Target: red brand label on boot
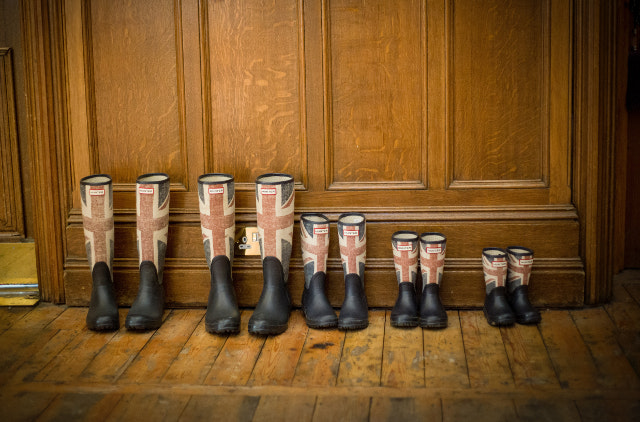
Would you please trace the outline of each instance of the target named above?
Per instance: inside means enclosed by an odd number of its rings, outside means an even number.
[[[90,191],[90,196],[104,196],[105,194],[105,190],[101,188],[91,188]]]
[[[520,265],[529,265],[533,264],[533,258],[528,258],[530,259],[520,259],[519,262]]]
[[[314,227],[313,233],[316,235],[321,234],[327,234],[329,231],[330,230],[326,227]]]
[[[260,191],[262,195],[276,195],[277,192],[275,187],[262,187]]]
[[[497,260],[492,262],[492,266],[495,268],[501,268],[507,266],[507,262],[505,261],[497,261]]]
[[[359,230],[357,229],[353,230],[353,229],[349,230],[343,230],[343,235],[346,236],[359,236]]]
[[[142,194],[154,194],[154,188],[146,188],[140,187],[138,190],[139,193]]]
[[[413,246],[411,243],[403,242],[398,242],[397,245],[397,250],[400,251],[411,251],[413,250]]]
[[[224,187],[220,187],[218,188],[209,188],[208,190],[209,194],[220,194],[224,193]]]
[[[442,252],[442,248],[440,247],[427,247],[426,250],[427,253],[440,253]]]

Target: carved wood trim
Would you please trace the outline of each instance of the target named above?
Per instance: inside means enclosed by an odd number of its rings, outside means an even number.
[[[2,200],[4,213],[0,217],[0,238],[24,238],[25,234],[21,190],[20,163],[19,158],[16,115],[13,76],[12,53],[10,48],[0,48],[0,97],[3,101],[0,105],[0,170],[2,174],[2,194],[0,200]]]
[[[574,15],[576,32],[575,40],[574,105],[574,143],[573,162],[574,166],[573,197],[581,219],[580,252],[585,264],[586,283],[585,288],[585,302],[589,304],[601,303],[610,299],[612,291],[613,261],[613,230],[615,178],[614,164],[615,154],[614,130],[615,126],[615,55],[616,3],[603,0],[590,2],[576,2]]]

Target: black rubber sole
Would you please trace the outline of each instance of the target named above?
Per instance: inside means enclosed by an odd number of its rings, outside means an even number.
[[[532,316],[524,316],[524,317],[516,315],[516,323],[520,324],[521,325],[533,325],[537,324],[541,321],[541,317],[540,315]]]
[[[390,322],[392,327],[401,328],[410,328],[417,327],[418,325],[418,318],[416,317],[414,318],[407,318],[397,319],[391,318]]]
[[[515,324],[515,316],[509,316],[509,315],[498,317],[493,317],[489,316],[485,309],[483,309],[483,312],[488,323],[492,326],[510,326]]]
[[[119,323],[105,323],[101,324],[91,325],[87,324],[87,328],[92,331],[102,331],[100,332],[117,331],[119,328]]]
[[[436,321],[430,320],[421,319],[420,318],[419,323],[422,328],[434,329],[438,329],[447,328],[448,326],[448,320],[434,320]]]
[[[205,322],[205,328],[208,333],[213,334],[234,334],[239,333],[240,329],[240,325],[239,321],[223,321],[221,322],[209,323]]]
[[[353,331],[360,330],[364,329],[368,327],[369,323],[368,321],[348,322],[349,323],[342,322],[342,324],[339,320],[338,325],[338,329],[344,331]]]
[[[338,323],[337,321],[327,322],[320,323],[322,322],[316,322],[309,320],[305,320],[307,325],[309,328],[318,329],[326,329],[333,328],[337,327]]]
[[[135,331],[146,331],[155,330],[159,329],[162,324],[162,321],[152,321],[150,320],[130,321],[129,320],[125,322],[125,326],[128,330]]]

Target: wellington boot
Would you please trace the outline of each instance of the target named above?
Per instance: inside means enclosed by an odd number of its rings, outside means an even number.
[[[276,257],[268,256],[263,259],[263,274],[264,282],[262,292],[257,305],[248,323],[248,331],[253,334],[258,335],[275,335],[283,333],[288,327],[288,321],[291,309],[291,305],[290,296],[284,278],[284,271],[281,263]]]
[[[416,327],[418,324],[418,307],[414,283],[408,282],[402,282],[398,284],[399,291],[397,299],[391,313],[391,325],[395,327]]]
[[[345,295],[338,321],[338,328],[341,330],[357,330],[366,328],[368,325],[368,305],[363,284],[360,278],[357,274],[352,273],[345,276]]]
[[[506,298],[506,289],[503,285],[492,289],[486,296],[483,310],[488,323],[493,326],[506,326],[513,325],[515,321],[515,316]]]
[[[164,290],[162,285],[158,281],[158,275],[154,264],[150,261],[143,261],[140,265],[140,281],[137,296],[126,318],[125,325],[128,330],[155,330],[161,326],[164,309]]]
[[[521,285],[508,295],[508,300],[515,315],[516,322],[520,324],[536,324],[540,322],[541,318],[540,312],[532,306],[528,298],[528,285]]]
[[[431,283],[424,286],[420,306],[420,326],[424,328],[446,328],[448,324],[448,317],[439,296],[439,285],[435,283]]]
[[[93,282],[90,305],[86,319],[87,326],[90,330],[99,331],[113,331],[119,329],[119,317],[117,303],[115,297],[114,288],[109,268],[105,262],[98,262],[93,266],[92,277]]]
[[[334,327],[338,324],[338,319],[334,310],[328,300],[325,293],[325,286],[326,274],[323,272],[316,272],[310,280],[309,287],[304,287],[302,298],[302,307],[308,327],[313,328],[327,328]]]
[[[229,258],[225,255],[220,255],[212,258],[210,271],[211,277],[211,285],[208,300],[208,304],[205,319],[205,327],[207,332],[212,333],[237,333],[240,329],[240,313],[238,307],[234,288],[231,276],[231,264]]]

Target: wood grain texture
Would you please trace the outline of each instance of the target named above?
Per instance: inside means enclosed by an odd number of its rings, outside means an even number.
[[[425,89],[424,34],[422,27],[424,12],[420,2],[411,0],[392,3],[381,1],[347,1],[328,1],[326,15],[327,37],[325,41],[328,70],[327,96],[330,119],[328,123],[329,155],[330,160],[327,183],[328,187],[353,189],[362,184],[382,182],[390,189],[403,184],[407,187],[420,188],[426,185],[425,113],[424,100]]]
[[[335,385],[337,380],[339,365],[345,339],[345,333],[337,330],[310,329],[308,331],[307,336],[296,367],[295,376],[292,382],[292,386],[323,386],[327,387]]]
[[[405,421],[407,422],[419,420],[442,420],[442,408],[440,400],[436,399],[409,398],[395,397],[376,397],[371,400],[370,416],[369,421]]]
[[[469,388],[469,379],[459,314],[455,311],[448,311],[448,328],[440,330],[433,330],[427,329],[423,330],[424,358],[425,383],[426,387],[465,388]]]
[[[183,421],[205,420],[222,422],[232,420],[242,422],[248,422],[252,420],[256,408],[261,397],[240,395],[226,396],[207,395],[197,396],[195,395],[190,398],[186,407],[178,420]]]
[[[449,35],[450,94],[452,169],[452,184],[470,187],[469,182],[492,181],[534,183],[530,186],[545,186],[548,180],[548,173],[549,109],[549,2],[517,2],[506,0],[493,2],[489,5],[470,1],[450,3],[451,29]]]
[[[264,421],[267,422],[285,421],[290,422],[304,422],[311,421],[316,400],[316,396],[306,396],[302,395],[292,396],[277,396],[262,396],[254,415],[253,421],[260,422]]]
[[[391,311],[386,311],[386,318],[383,352],[383,365],[381,377],[381,385],[389,387],[420,387],[425,385],[424,355],[423,346],[423,334],[421,328],[396,328],[391,326]]]
[[[332,396],[318,396],[313,415],[313,421],[322,421],[339,420],[359,422],[370,421],[370,403],[371,399],[368,397],[352,397],[336,395]]]
[[[348,332],[346,334],[338,375],[337,386],[376,386],[380,385],[381,379],[383,347],[385,332],[385,311],[377,310],[375,311],[369,311],[369,326],[364,330]]]
[[[210,105],[204,114],[210,127],[207,137],[207,170],[235,174],[237,189],[252,189],[257,176],[270,172],[290,173],[298,183],[307,180],[304,111],[303,49],[301,13],[302,2],[279,0],[257,6],[249,1],[209,2],[207,10],[208,56],[202,58],[210,70],[210,80],[205,81]]]

